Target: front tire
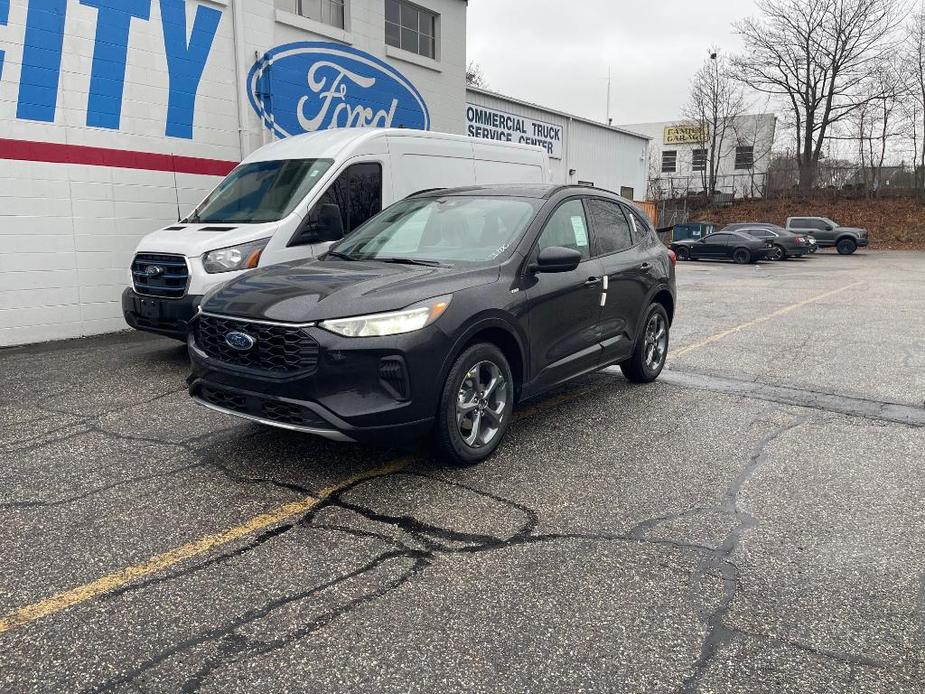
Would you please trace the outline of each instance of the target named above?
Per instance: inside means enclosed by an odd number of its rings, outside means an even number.
[[[781,246],[775,244],[773,248],[769,254],[768,258],[773,261],[784,261],[787,257],[786,250]]]
[[[667,312],[661,304],[651,304],[642,324],[642,333],[638,336],[632,357],[619,366],[627,380],[636,383],[650,383],[656,380],[664,368],[668,352],[670,327]]]
[[[733,259],[735,263],[740,264],[749,264],[752,260],[751,254],[748,250],[743,248],[739,248],[734,251],[733,255]]]
[[[440,401],[434,438],[434,446],[437,457],[454,466],[469,466],[477,464],[488,458],[498,447],[512,421],[514,394],[513,379],[508,362],[501,350],[489,343],[479,343],[465,350],[454,363],[448,375]]]
[[[836,248],[837,252],[842,255],[852,255],[857,249],[857,243],[851,239],[844,238],[837,241]]]

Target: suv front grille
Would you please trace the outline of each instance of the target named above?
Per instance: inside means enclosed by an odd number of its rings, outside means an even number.
[[[189,278],[189,274],[186,260],[183,256],[143,253],[136,255],[131,267],[135,291],[139,294],[153,297],[174,299],[181,298],[186,294]]]
[[[263,419],[283,424],[320,429],[331,429],[330,424],[309,409],[298,405],[275,400],[266,399],[258,396],[244,394],[215,387],[210,385],[202,385],[194,394],[205,401],[220,408]]]
[[[319,356],[319,344],[301,328],[257,323],[201,314],[197,322],[196,337],[197,346],[210,358],[235,366],[278,374],[311,373],[317,368]],[[232,332],[244,333],[255,339],[255,344],[251,349],[244,351],[234,349],[225,340],[226,335]]]

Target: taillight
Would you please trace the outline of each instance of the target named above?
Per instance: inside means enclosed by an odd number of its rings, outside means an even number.
[[[671,249],[668,249],[668,253],[673,267],[677,265],[677,255],[675,251]]]

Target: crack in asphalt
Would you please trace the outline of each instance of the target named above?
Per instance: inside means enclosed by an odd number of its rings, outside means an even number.
[[[810,420],[807,416],[778,427],[760,440],[753,451],[749,462],[732,481],[724,494],[718,510],[738,521],[717,549],[703,554],[691,583],[691,589],[696,597],[701,579],[707,576],[721,576],[724,595],[711,611],[700,615],[707,629],[701,647],[701,652],[690,675],[682,683],[681,690],[682,694],[693,694],[699,690],[702,679],[716,655],[735,638],[735,632],[725,624],[724,619],[728,613],[736,594],[738,582],[738,571],[730,560],[745,535],[757,526],[757,519],[751,514],[739,508],[739,496],[744,487],[768,459],[770,446],[785,434]]]

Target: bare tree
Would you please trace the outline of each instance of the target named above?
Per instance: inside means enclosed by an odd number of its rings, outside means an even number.
[[[862,90],[862,82],[895,46],[895,33],[904,15],[903,0],[756,0],[761,17],[745,19],[734,26],[746,43],[746,51],[734,59],[735,75],[741,82],[758,91],[778,97],[784,102],[795,137],[800,188],[806,191],[814,186],[818,164],[825,144],[834,126],[877,95]]]
[[[480,64],[474,61],[470,61],[466,68],[466,85],[479,88],[488,89],[488,84],[484,72]]]
[[[860,93],[873,95],[870,99],[863,102],[852,113],[848,120],[852,131],[848,137],[856,141],[860,168],[859,175],[861,185],[868,196],[877,194],[883,185],[883,170],[891,142],[901,134],[901,125],[899,117],[899,106],[903,90],[898,74],[894,66],[889,63],[883,63],[875,68],[861,86]]]
[[[692,78],[689,100],[683,111],[684,116],[694,128],[700,148],[706,152],[706,161],[702,171],[702,179],[704,190],[709,197],[716,189],[720,162],[736,120],[744,111],[745,101],[742,89],[731,75],[729,61],[719,54],[718,48],[711,48],[708,57]]]
[[[905,92],[902,107],[907,120],[909,133],[914,151],[914,184],[920,196],[925,196],[925,3],[912,14],[906,28],[900,62],[900,74]]]

